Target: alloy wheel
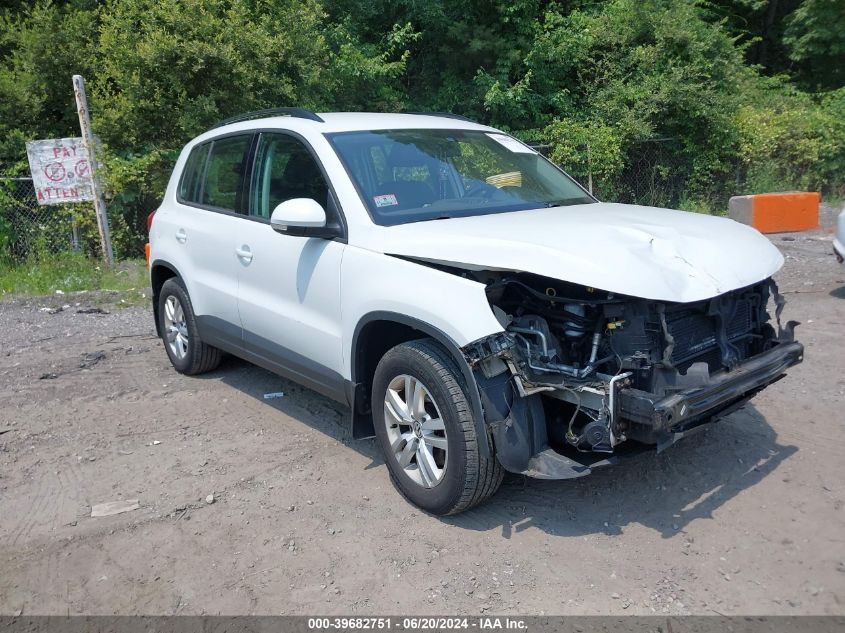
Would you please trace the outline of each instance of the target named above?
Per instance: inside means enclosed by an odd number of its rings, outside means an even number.
[[[430,391],[419,379],[403,373],[390,381],[384,397],[384,418],[391,452],[410,479],[424,488],[431,488],[440,483],[446,471],[448,445],[444,421]]]
[[[166,298],[164,309],[164,329],[168,346],[176,358],[181,360],[188,354],[189,344],[189,337],[185,313],[180,301],[176,296],[171,295]]]

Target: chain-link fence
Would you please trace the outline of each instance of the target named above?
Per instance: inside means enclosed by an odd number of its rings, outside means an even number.
[[[678,208],[688,191],[688,181],[693,168],[691,160],[680,152],[675,139],[669,138],[660,138],[636,143],[630,149],[624,167],[618,176],[608,181],[599,181],[597,194],[601,198],[623,203],[669,208]]]
[[[52,253],[79,247],[78,233],[70,205],[38,205],[32,178],[10,177],[0,176],[0,257],[20,261],[37,254]]]
[[[743,190],[742,178],[737,165],[732,168],[733,173],[708,174],[708,183],[693,183],[694,164],[691,157],[683,149],[679,141],[673,138],[658,138],[640,141],[627,147],[623,168],[609,177],[590,173],[589,147],[585,146],[578,148],[582,155],[576,166],[560,165],[602,201],[670,208],[705,208],[714,212],[726,212],[728,197]],[[552,146],[543,144],[533,144],[536,149],[549,156]]]

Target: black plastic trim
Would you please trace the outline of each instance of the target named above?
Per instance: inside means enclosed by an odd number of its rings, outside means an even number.
[[[620,391],[620,414],[622,418],[650,427],[652,431],[658,433],[684,429],[695,423],[715,415],[736,401],[780,379],[788,368],[803,361],[804,346],[797,342],[779,343],[771,350],[748,359],[732,370],[713,375],[708,384],[663,397],[635,389],[624,389]]]
[[[281,116],[287,116],[297,118],[305,119],[321,123],[326,122],[322,118],[313,112],[304,108],[290,107],[280,107],[260,110],[240,114],[223,120],[214,125],[211,129],[215,129],[227,125],[251,120]]]
[[[153,288],[151,295],[152,308],[156,334],[161,337],[159,313],[157,304],[158,300],[158,296]],[[162,267],[167,269],[174,273],[175,276],[181,279],[182,277],[177,268],[169,262],[159,259],[151,261],[150,268],[150,278],[153,270],[157,267]],[[153,282],[151,278],[149,282]]]
[[[283,346],[245,330],[240,326],[210,315],[198,315],[196,318],[201,338],[207,343],[293,381],[345,405],[347,404],[347,383],[340,374]]]
[[[453,119],[473,123],[479,123],[463,115],[439,111],[441,112],[410,112],[404,113],[410,115],[431,116],[436,117]]]

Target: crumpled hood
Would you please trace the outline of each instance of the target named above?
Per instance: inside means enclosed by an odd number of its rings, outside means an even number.
[[[650,207],[604,203],[591,204],[412,223],[390,227],[378,227],[362,236],[360,246],[381,252],[474,269],[522,271],[627,295],[649,299],[676,302],[698,301],[758,282],[774,274],[783,265],[783,257],[770,241],[754,229],[725,218]]]

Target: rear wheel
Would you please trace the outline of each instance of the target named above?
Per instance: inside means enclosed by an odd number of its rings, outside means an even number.
[[[205,343],[200,338],[190,298],[181,280],[176,277],[165,280],[159,295],[159,318],[162,336],[168,356],[174,368],[181,373],[195,375],[212,370],[219,365],[223,354],[220,350]]]
[[[374,428],[385,455],[386,462],[394,484],[407,499],[424,510],[439,515],[456,514],[482,502],[496,492],[502,480],[503,471],[495,457],[485,458],[480,455],[474,421],[462,376],[445,350],[434,341],[424,339],[401,344],[388,351],[380,361],[374,376],[372,396]]]

